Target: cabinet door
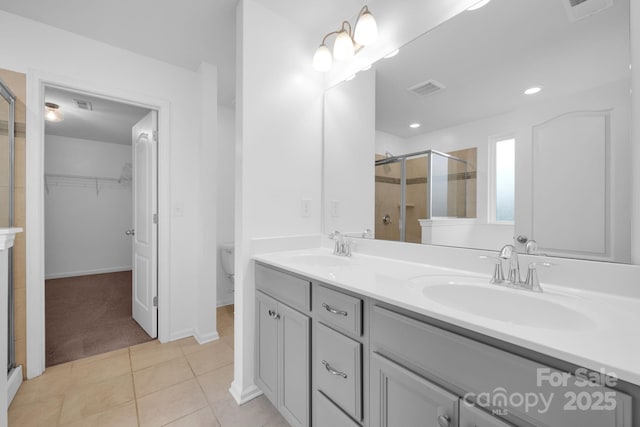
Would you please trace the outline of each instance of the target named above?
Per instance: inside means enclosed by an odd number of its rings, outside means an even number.
[[[257,358],[256,363],[256,380],[257,384],[272,403],[277,406],[278,368],[278,319],[276,319],[278,304],[275,300],[258,291],[256,294],[256,328],[257,333],[256,342],[256,354]]]
[[[319,391],[315,391],[315,398],[316,405],[315,410],[315,422],[314,427],[358,427],[360,426],[345,413],[335,405],[323,394]]]
[[[371,414],[371,427],[423,426],[444,427],[450,426],[454,427],[458,425],[458,407],[459,397],[452,394],[376,353],[371,353],[371,379],[370,383],[371,391],[370,402]]]
[[[473,406],[470,406],[464,402],[460,404],[460,427],[512,427],[512,425],[492,416],[486,412]]]
[[[310,413],[310,318],[290,308],[283,304],[279,304],[278,311],[279,337],[278,335],[280,353],[279,358],[279,370],[280,376],[278,409],[292,427],[305,427],[309,425]]]

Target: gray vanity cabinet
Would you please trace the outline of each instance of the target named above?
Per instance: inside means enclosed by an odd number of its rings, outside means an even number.
[[[513,424],[508,424],[482,410],[462,402],[460,403],[459,418],[460,416],[459,425],[461,427],[513,427]]]
[[[458,425],[458,413],[459,397],[449,392],[376,353],[372,353],[370,363],[371,410],[370,427],[424,426],[453,427]]]
[[[310,386],[310,318],[261,292],[256,291],[257,345],[257,358],[256,365],[257,369],[256,382],[261,389],[292,427],[308,427],[310,418],[310,398],[309,394]]]

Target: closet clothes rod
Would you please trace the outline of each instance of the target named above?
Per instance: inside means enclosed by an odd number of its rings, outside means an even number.
[[[95,184],[96,195],[99,195],[101,183],[115,184],[123,186],[129,186],[131,182],[130,180],[124,180],[121,178],[90,176],[64,174],[45,174],[44,181],[46,192],[49,193],[49,180],[58,180],[55,185],[64,185],[86,187],[93,187]]]

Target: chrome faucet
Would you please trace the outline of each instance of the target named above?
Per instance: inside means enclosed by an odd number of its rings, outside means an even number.
[[[515,285],[523,283],[522,282],[520,275],[519,261],[518,257],[518,253],[514,245],[508,244],[501,249],[498,257],[505,260],[509,260],[509,271],[507,281]]]
[[[333,254],[335,255],[342,256],[351,257],[351,241],[343,234],[336,230],[329,234],[329,238],[335,241]]]

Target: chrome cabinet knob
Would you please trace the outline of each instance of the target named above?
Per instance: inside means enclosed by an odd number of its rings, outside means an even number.
[[[130,236],[135,235],[135,231],[134,229],[130,229],[125,231],[125,235]]]
[[[388,225],[392,223],[392,220],[389,214],[387,214],[382,218],[382,222],[384,225]]]
[[[450,425],[451,420],[448,416],[444,415],[442,415],[438,417],[438,426],[441,427],[449,427]]]

